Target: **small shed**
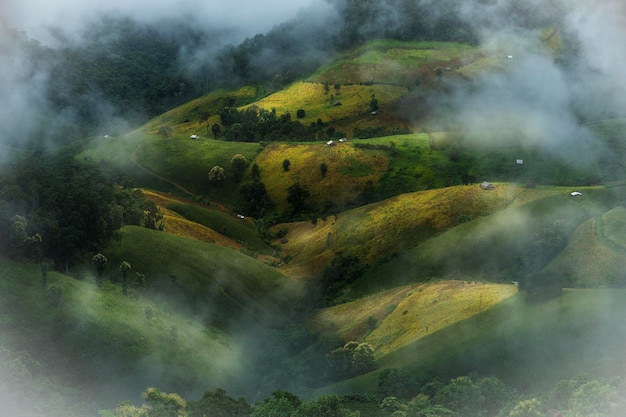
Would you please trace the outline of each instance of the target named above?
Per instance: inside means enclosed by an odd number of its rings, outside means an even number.
[[[486,181],[485,181],[481,183],[480,186],[482,190],[491,190],[495,188],[494,185]]]
[[[329,141],[325,143],[329,146],[334,146],[335,144],[333,140],[329,140]]]
[[[189,137],[192,139],[198,139],[199,137],[199,135],[194,135],[196,134],[192,135]]]
[[[339,141],[339,142],[344,143],[342,142],[347,142],[348,140],[345,136],[344,138],[340,138]]]

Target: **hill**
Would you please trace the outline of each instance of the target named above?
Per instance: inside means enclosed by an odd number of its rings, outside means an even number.
[[[137,291],[134,296],[121,296],[119,286],[108,283],[98,289],[92,276],[86,275],[80,280],[52,271],[48,272],[48,287],[43,289],[40,269],[3,258],[0,273],[0,342],[3,371],[0,395],[7,399],[22,398],[15,405],[19,415],[44,415],[48,416],[73,415],[78,416],[95,415],[97,408],[116,406],[121,398],[134,397],[147,386],[156,385],[193,393],[200,387],[215,385],[237,387],[244,361],[234,340],[218,329],[198,322],[162,302],[152,301]],[[7,368],[4,359],[10,359],[13,365]],[[3,402],[3,413],[11,406]]]
[[[402,369],[417,377],[418,381],[429,382],[434,377],[444,381],[457,376],[472,373],[495,376],[525,392],[542,392],[553,387],[558,381],[584,375],[588,377],[609,377],[623,374],[625,366],[621,350],[626,334],[619,318],[625,307],[623,290],[572,290],[564,290],[563,296],[548,302],[536,304],[526,303],[522,294],[510,297],[489,309],[470,318],[452,325],[440,331],[424,337],[411,344],[377,360],[377,371],[334,385],[327,389],[340,393],[376,391],[380,372],[385,369],[395,368]],[[328,391],[320,390],[318,394]]]
[[[129,262],[133,271],[145,274],[147,281],[146,296],[166,302],[179,311],[196,316],[201,323],[218,325],[224,328],[273,323],[284,320],[284,316],[297,302],[300,295],[300,287],[282,274],[264,263],[235,250],[160,232],[137,227],[124,227],[119,245],[113,245],[105,251],[110,265],[118,265],[123,261]],[[111,272],[114,279],[118,272]]]

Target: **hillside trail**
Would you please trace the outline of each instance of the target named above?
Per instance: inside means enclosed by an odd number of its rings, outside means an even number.
[[[152,171],[137,161],[137,153],[142,144],[138,144],[133,151],[130,156],[130,161],[139,168],[150,175],[172,185],[189,196],[187,200],[189,203],[197,205],[206,208],[207,205],[199,203],[196,199],[202,197],[184,187],[179,183],[171,179],[162,176]],[[221,204],[210,201],[210,205],[217,208],[219,210],[227,213],[231,213],[231,210]]]

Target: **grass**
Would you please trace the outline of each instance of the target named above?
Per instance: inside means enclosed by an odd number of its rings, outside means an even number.
[[[391,84],[411,88],[416,85],[416,80],[420,80],[422,84],[429,83],[434,79],[433,69],[437,66],[447,67],[452,66],[456,69],[462,66],[462,61],[466,62],[471,60],[476,52],[475,48],[464,44],[441,42],[404,42],[389,40],[378,40],[369,42],[362,47],[348,52],[341,58],[317,71],[310,79],[320,82],[327,80],[332,85],[337,82],[348,85],[365,83],[382,84]]]
[[[253,223],[247,220],[239,218],[233,214],[224,212],[220,210],[213,210],[202,207],[195,204],[186,204],[178,202],[169,202],[166,207],[187,219],[196,223],[207,227],[239,243],[250,251],[270,255],[274,252],[265,242],[258,237],[258,231]]]
[[[141,297],[121,296],[119,287],[107,282],[101,290],[96,287],[93,279],[86,275],[81,281],[56,272],[48,272],[49,285],[62,289],[62,302],[58,306],[48,304],[45,291],[42,287],[39,268],[2,259],[0,286],[0,324],[2,345],[22,350],[21,357],[30,358],[23,363],[29,374],[27,389],[36,391],[39,382],[42,392],[29,400],[46,404],[44,415],[60,415],[78,405],[84,407],[75,415],[95,415],[97,408],[114,407],[121,398],[128,398],[130,392],[137,393],[154,383],[165,389],[177,389],[181,392],[194,392],[197,386],[230,385],[239,377],[241,358],[237,358],[237,349],[232,340],[218,329],[203,325],[174,311],[164,303]],[[69,388],[74,396],[71,408],[62,402],[63,396],[68,394]],[[54,414],[50,409],[57,405],[59,414]]]
[[[375,95],[379,102],[379,106],[383,108],[406,93],[406,88],[390,85],[346,85],[341,87],[339,95],[331,86],[331,90],[328,94],[324,93],[323,84],[318,83],[299,81],[252,104],[267,110],[275,109],[278,115],[290,112],[293,120],[298,120],[305,125],[309,125],[321,118],[324,122],[331,123],[343,119],[370,114],[369,105],[372,95]],[[294,119],[298,109],[305,109],[305,117],[301,119]],[[335,101],[341,102],[341,106],[332,106]],[[331,94],[334,98],[331,101]]]
[[[488,192],[482,191],[478,185],[452,187],[399,195],[387,200],[350,210],[318,222],[314,225],[309,222],[295,223],[276,226],[276,229],[286,228],[288,241],[280,245],[283,254],[290,254],[293,258],[284,268],[286,273],[307,277],[319,276],[336,252],[359,258],[362,264],[372,266],[392,257],[459,224],[459,217],[477,218],[502,209],[514,202],[516,198],[524,194],[526,190],[514,185],[502,184]],[[392,277],[400,272],[402,276],[417,266],[410,262],[411,268],[399,264],[398,270],[388,271],[388,277]]]
[[[395,288],[354,301],[325,309],[312,320],[312,325],[326,334],[338,335],[346,342],[352,340],[368,342],[373,347],[378,357],[382,357],[455,323],[462,321],[491,307],[502,300],[516,293],[518,289],[512,285],[508,285],[457,281],[442,281],[428,284],[416,284]]]
[[[475,374],[495,376],[525,392],[541,392],[553,388],[557,381],[583,375],[594,378],[621,375],[626,371],[626,358],[623,354],[623,345],[626,340],[626,332],[619,317],[625,314],[625,290],[565,290],[561,297],[541,304],[525,304],[522,294],[507,298],[491,308],[420,339],[377,360],[378,370],[324,389],[347,394],[357,389],[363,393],[375,393],[380,372],[388,368],[401,368],[428,381],[435,377],[443,381],[461,375]]]
[[[202,322],[219,324],[223,326],[241,324],[247,319],[270,320],[280,320],[298,298],[300,287],[271,267],[258,260],[231,249],[148,229],[130,226],[123,229],[121,243],[112,245],[105,252],[111,266],[110,275],[115,278],[120,276],[117,267],[122,261],[130,262],[133,271],[145,274],[148,282],[147,295],[162,298],[172,305],[190,314],[197,315]]]
[[[175,235],[227,247],[238,250],[242,249],[243,245],[206,226],[187,219],[174,211],[167,208],[168,204],[177,203],[184,201],[177,197],[149,190],[143,190],[144,196],[155,203],[164,215],[165,232]]]
[[[312,144],[270,144],[258,155],[254,162],[258,164],[261,172],[261,179],[264,183],[271,199],[279,210],[286,210],[289,206],[287,202],[287,188],[297,182],[308,187],[311,195],[309,202],[313,206],[329,201],[340,207],[344,206],[353,201],[363,189],[368,181],[375,183],[381,178],[389,162],[388,157],[382,151],[365,151],[356,149],[348,143],[340,143],[332,148],[323,143],[317,142]],[[322,163],[326,163],[328,170],[326,176],[322,177],[320,167]],[[284,171],[282,163],[287,158],[291,163],[289,171]]]

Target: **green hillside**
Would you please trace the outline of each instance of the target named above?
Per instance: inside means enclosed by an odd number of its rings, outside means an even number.
[[[329,388],[336,392],[375,392],[379,373],[385,368],[400,368],[416,374],[426,382],[434,376],[443,380],[456,376],[475,372],[482,375],[493,375],[523,391],[541,392],[552,387],[560,380],[583,375],[594,377],[624,375],[625,366],[622,347],[626,337],[620,316],[624,313],[624,290],[566,290],[562,296],[546,303],[534,304],[525,303],[523,294],[509,298],[488,310],[469,319],[449,326],[445,329],[423,338],[408,346],[377,360],[378,370]]]
[[[120,244],[110,246],[105,252],[112,267],[109,273],[115,280],[120,274],[114,267],[125,261],[129,262],[133,272],[145,274],[147,281],[146,295],[152,298],[165,301],[178,310],[197,316],[202,323],[224,326],[248,326],[248,320],[258,320],[258,323],[281,321],[283,317],[296,303],[300,294],[300,287],[273,268],[247,255],[235,250],[164,233],[137,227],[127,227],[123,229]]]
[[[8,387],[23,395],[33,395],[23,399],[33,411],[39,409],[39,415],[61,415],[62,410],[73,416],[92,415],[94,407],[114,406],[120,399],[141,391],[147,386],[155,384],[189,392],[195,391],[197,384],[208,386],[215,384],[234,387],[241,376],[239,366],[243,364],[237,347],[229,336],[216,328],[202,324],[179,312],[163,301],[156,302],[138,292],[133,296],[122,296],[119,287],[106,282],[103,288],[97,288],[93,277],[86,275],[80,280],[55,272],[48,272],[48,287],[43,289],[40,269],[33,266],[21,264],[2,258],[0,272],[0,343],[3,359],[12,358],[13,366],[3,376],[3,383],[10,384],[0,388],[3,393]]]

